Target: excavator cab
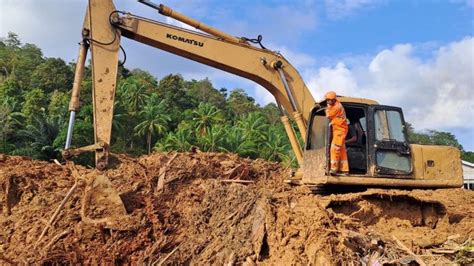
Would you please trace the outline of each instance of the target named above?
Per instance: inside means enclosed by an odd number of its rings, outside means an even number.
[[[455,148],[443,146],[419,145],[410,145],[402,110],[398,107],[380,105],[373,100],[347,97],[339,97],[338,99],[344,107],[349,125],[349,130],[346,140],[346,144],[349,166],[349,176],[333,176],[329,174],[329,166],[331,135],[331,129],[328,120],[325,116],[326,102],[324,101],[317,103],[310,113],[306,143],[303,155],[304,159],[303,168],[303,183],[310,185],[347,185],[386,186],[393,187],[402,186],[411,187],[415,186],[426,187],[458,187],[462,180],[462,175],[452,170],[457,170],[457,164],[460,160]],[[434,168],[447,175],[438,175],[436,180],[429,177]],[[445,164],[447,158],[435,153],[445,150],[445,156],[451,156],[447,161],[452,163]]]

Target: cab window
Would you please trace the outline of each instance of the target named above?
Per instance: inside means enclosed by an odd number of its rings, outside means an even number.
[[[326,142],[326,138],[328,127],[328,121],[325,115],[324,110],[318,110],[313,117],[310,126],[310,133],[308,136],[307,145],[307,149],[314,150],[325,148]]]
[[[403,128],[403,124],[401,115],[398,111],[390,110],[377,110],[375,114],[375,127],[376,139],[379,141],[391,141],[406,142]]]
[[[411,171],[411,167],[410,158],[406,156],[402,155],[401,155],[395,151],[382,150],[378,150],[377,152],[376,150],[376,160],[377,166],[397,171],[409,172]]]

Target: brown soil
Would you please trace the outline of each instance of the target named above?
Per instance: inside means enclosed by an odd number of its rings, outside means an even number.
[[[0,156],[0,264],[43,264],[47,263],[76,264],[215,264],[276,265],[299,264],[353,264],[357,265],[394,264],[418,264],[473,263],[474,209],[474,192],[461,189],[427,190],[396,190],[370,189],[364,192],[324,195],[314,195],[306,187],[293,187],[283,182],[290,172],[278,164],[264,161],[243,159],[234,155],[211,153],[158,153],[134,159],[124,156],[115,157],[113,168],[104,172],[126,206],[120,215],[120,208],[109,208],[90,197],[91,188],[81,181],[45,235],[40,239],[41,233],[57,208],[78,177],[92,178],[97,172],[70,164],[64,166],[18,157]]]

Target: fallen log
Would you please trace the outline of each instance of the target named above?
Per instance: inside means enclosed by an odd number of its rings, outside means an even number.
[[[218,181],[221,181],[219,182],[228,183],[241,183],[245,184],[254,183],[254,181],[252,180],[247,180],[231,179],[223,179]]]

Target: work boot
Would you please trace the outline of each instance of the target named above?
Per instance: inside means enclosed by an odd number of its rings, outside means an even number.
[[[337,176],[340,174],[335,170],[331,170],[330,169],[329,174],[333,176]]]

